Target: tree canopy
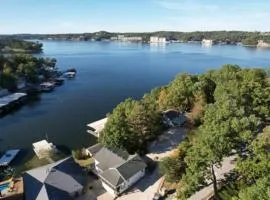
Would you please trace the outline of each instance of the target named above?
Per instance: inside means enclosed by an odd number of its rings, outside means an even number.
[[[260,133],[267,124],[270,116],[269,110],[270,100],[270,88],[266,72],[261,69],[243,69],[235,65],[226,65],[218,70],[213,70],[194,78],[195,81],[191,84],[184,87],[186,92],[190,87],[189,100],[186,97],[186,102],[191,102],[190,107],[192,111],[196,105],[194,96],[199,96],[204,100],[202,116],[200,114],[201,123],[188,142],[184,159],[182,156],[166,158],[161,165],[166,167],[165,177],[169,177],[169,181],[174,181],[179,182],[178,195],[178,199],[185,199],[201,188],[209,184],[209,181],[213,182],[216,198],[218,198],[218,192],[217,181],[215,175],[215,167],[219,167],[224,157],[229,156],[234,150],[239,157],[237,164],[237,176],[241,178],[241,183],[238,184],[235,198],[244,199],[245,195],[251,195],[252,191],[255,187],[259,187],[266,182],[264,178],[269,172],[269,139],[266,132]],[[173,168],[166,166],[173,162],[178,166],[177,160],[181,159],[181,166],[185,166],[181,171],[180,175],[171,179],[170,176],[174,176],[179,173],[179,167]],[[183,107],[179,107],[180,98],[169,106],[175,105],[179,108],[183,109]],[[208,81],[206,85],[198,89],[197,85],[203,86],[201,79]],[[185,92],[177,93],[174,87],[174,95],[185,94]],[[262,195],[268,195],[269,186]],[[174,84],[170,84],[165,88],[168,90]],[[170,93],[166,90],[166,95],[162,94],[162,98]],[[181,83],[176,88],[182,88]],[[179,75],[175,81],[179,81]],[[179,97],[170,97],[172,99]]]
[[[38,58],[31,55],[25,54],[15,54],[17,55],[3,56],[0,55],[0,87],[12,90],[16,89],[17,80],[22,79],[29,83],[36,83],[38,80],[38,76],[41,75],[47,76],[48,72],[48,67],[50,67],[54,68],[56,64],[56,59],[52,58]]]
[[[0,38],[0,52],[9,53],[38,53],[42,52],[42,43],[36,42],[27,41],[16,39],[9,37],[5,37],[7,38]]]

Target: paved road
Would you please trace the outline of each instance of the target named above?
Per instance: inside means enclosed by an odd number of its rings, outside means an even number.
[[[231,171],[235,166],[235,162],[236,156],[231,156],[223,159],[222,165],[220,168],[214,167],[217,180],[219,180],[223,179],[225,174]],[[213,193],[213,184],[210,184],[210,185],[204,188],[197,192],[188,199],[189,200],[201,200],[208,199],[208,197],[211,197]]]

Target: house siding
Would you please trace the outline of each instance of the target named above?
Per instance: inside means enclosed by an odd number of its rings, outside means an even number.
[[[144,169],[140,171],[126,181],[124,181],[120,186],[119,184],[120,188],[120,189],[118,193],[104,182],[105,181],[102,181],[102,185],[106,191],[110,193],[111,195],[116,196],[121,193],[125,191],[126,190],[140,179],[145,175],[145,169]]]

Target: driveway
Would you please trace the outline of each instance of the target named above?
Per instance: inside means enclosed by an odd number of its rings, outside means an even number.
[[[87,183],[85,189],[85,195],[82,196],[76,199],[77,200],[111,200],[115,199],[103,188],[101,181],[97,176],[93,174],[89,174],[88,176],[87,174]]]
[[[225,178],[225,174],[228,173],[235,168],[235,161],[236,157],[234,154],[233,156],[225,157],[222,162],[220,168],[214,167],[215,173],[218,182],[219,181]],[[208,199],[213,196],[214,191],[213,190],[213,185],[211,182],[211,184],[206,187],[205,187],[198,191],[190,197],[189,196],[188,200],[204,200]]]
[[[158,139],[151,144],[149,148],[148,147],[149,153],[146,155],[149,157],[154,160],[156,160],[157,157],[159,160],[170,155],[179,144],[185,138],[187,134],[187,130],[185,128],[181,127],[177,127],[175,128],[171,128],[165,131],[164,132],[164,133],[160,135]]]

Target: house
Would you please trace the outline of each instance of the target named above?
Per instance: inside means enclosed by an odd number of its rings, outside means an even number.
[[[82,169],[75,163],[72,157],[67,158],[59,161],[58,162],[47,165],[27,171],[23,174],[24,190],[25,196],[25,200],[70,200],[81,195],[84,187],[86,183],[86,176]]]
[[[172,109],[170,109],[163,112],[163,123],[168,126],[170,127],[174,127],[181,126],[185,123],[187,118],[184,114]]]
[[[116,196],[120,194],[126,190],[145,175],[145,171],[146,165],[139,155],[135,154],[130,156],[126,151],[124,151],[117,149],[112,150],[107,148],[100,144],[96,144],[88,149],[89,153],[95,160],[93,171],[99,176],[102,182],[102,185],[111,195]]]

